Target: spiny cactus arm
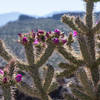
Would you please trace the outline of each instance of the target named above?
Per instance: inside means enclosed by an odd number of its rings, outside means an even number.
[[[63,57],[64,57],[71,62],[79,66],[83,65],[84,63],[84,61],[76,58],[77,57],[75,57],[69,52],[67,52],[65,48],[61,46],[59,46],[57,47],[58,51],[59,52],[60,52]]]
[[[96,95],[94,90],[94,85],[91,78],[90,78],[91,75],[90,75],[90,72],[87,70],[87,75],[84,69],[81,68],[80,70],[78,71],[77,75],[83,87],[85,89],[86,92],[90,97],[93,98],[93,100],[95,100],[96,97]],[[88,76],[87,76],[88,75]]]
[[[35,89],[34,89],[28,85],[24,82],[20,82],[22,83],[16,84],[17,89],[23,93],[27,95],[32,97],[36,97],[40,98],[40,96],[37,90]]]
[[[62,17],[62,22],[66,24],[71,28],[73,29],[71,30],[75,30],[79,33],[84,33],[82,32],[81,31],[79,28],[78,30],[78,26],[77,28],[73,21],[73,17],[71,20],[70,16],[64,15]]]
[[[0,42],[0,56],[4,58],[3,59],[9,62],[13,57],[13,55],[6,50],[6,47],[3,41],[1,39]]]
[[[34,65],[34,52],[33,54],[34,50],[33,52],[33,46],[32,42],[27,43],[25,46],[24,44],[25,52],[29,65],[32,66]]]
[[[30,74],[32,77],[34,81],[34,83],[37,89],[38,90],[42,100],[48,100],[48,96],[46,92],[44,91],[41,80],[39,76],[39,73],[37,68],[39,67],[37,67],[33,69],[30,69]]]
[[[89,30],[91,30],[93,25],[93,17],[92,16],[94,4],[93,0],[88,0],[88,2],[86,2],[86,24]]]
[[[5,86],[7,87],[4,86],[2,87],[3,91],[4,100],[11,100],[11,91],[10,86]]]
[[[73,68],[77,67],[78,68],[75,64],[62,63],[61,64],[60,62],[59,67],[64,69],[69,70],[72,68]]]
[[[30,71],[28,70],[29,66],[27,63],[25,63],[18,59],[16,62],[16,65],[19,69],[20,67],[20,71],[21,70]]]
[[[47,92],[51,84],[54,74],[54,68],[51,66],[53,65],[47,64],[48,68],[47,74],[45,79],[45,83],[44,84],[43,89]]]
[[[86,94],[76,89],[71,89],[73,94],[74,94],[74,96],[78,98],[80,100],[94,100],[94,99],[90,97]]]
[[[88,29],[86,25],[79,19],[79,18],[78,16],[75,20],[76,25],[77,23],[78,28],[80,28],[84,34],[84,32],[87,33],[88,33]]]
[[[64,100],[77,100],[77,99],[73,97],[73,96],[69,94],[65,94],[64,98],[66,99]]]
[[[58,75],[56,76],[59,78],[63,78],[64,77],[68,78],[72,76],[71,75],[75,74],[76,71],[78,67],[74,67],[69,70],[65,70]]]
[[[98,100],[100,100],[100,80],[97,85],[97,94]]]
[[[44,64],[45,64],[48,59],[52,54],[55,48],[55,45],[51,43],[48,43],[48,47],[46,48],[45,52],[41,57],[39,61],[38,60],[36,66],[39,67],[40,67]]]
[[[14,59],[13,59],[6,65],[6,69],[7,68],[9,72],[8,72],[11,79],[12,79],[16,65],[14,64],[16,64],[16,60]]]
[[[100,57],[96,60],[96,64],[99,65],[100,65]]]
[[[55,90],[56,88],[57,90],[58,84],[57,82],[52,82],[52,84],[51,84],[49,89],[48,92],[49,93]]]
[[[100,34],[99,30],[100,32],[100,21],[96,24],[97,25],[93,27],[92,32],[96,34]]]
[[[90,63],[89,59],[90,59],[89,55],[89,51],[88,51],[85,39],[83,35],[82,34],[78,34],[78,40],[80,47],[81,52],[83,57],[86,64],[88,65],[88,63]]]
[[[82,92],[85,92],[84,88],[81,86],[77,84],[71,84],[70,87],[74,89],[77,89]]]

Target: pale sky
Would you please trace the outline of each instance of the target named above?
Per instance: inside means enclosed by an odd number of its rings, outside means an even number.
[[[57,11],[59,12],[60,11],[86,11],[84,10],[85,8],[85,2],[84,4],[83,0],[0,0],[0,14],[12,12],[19,12],[21,13],[34,15],[43,16],[50,13]],[[98,4],[95,4],[95,11],[100,11],[100,3],[96,3]]]

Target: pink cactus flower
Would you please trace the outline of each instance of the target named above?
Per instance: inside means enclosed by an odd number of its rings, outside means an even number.
[[[25,37],[23,39],[23,43],[27,43],[28,39],[29,38]]]
[[[60,35],[60,30],[59,29],[55,29],[54,32],[58,35]]]
[[[21,74],[17,74],[17,76],[15,78],[16,81],[19,82],[22,80],[22,75]]]
[[[74,30],[73,33],[74,38],[76,35],[77,37],[77,33],[78,34],[76,30]]]
[[[39,43],[39,41],[37,39],[34,41],[34,45],[40,44]]]
[[[38,30],[38,33],[43,34],[44,34],[44,31],[42,30]]]
[[[4,77],[3,79],[3,83],[7,83],[7,77]]]
[[[62,42],[64,45],[67,41],[68,40],[62,39]]]
[[[22,34],[20,33],[17,35],[20,37],[22,37]]]
[[[57,44],[59,43],[59,39],[58,38],[54,38],[53,41],[56,45]]]
[[[0,71],[0,75],[4,75],[4,72],[1,68]]]

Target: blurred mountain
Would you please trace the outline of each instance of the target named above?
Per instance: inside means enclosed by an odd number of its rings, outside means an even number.
[[[20,15],[21,14],[17,12],[13,12],[11,13],[1,14],[0,17],[0,26],[2,26],[9,22],[9,21],[13,21],[17,20]]]

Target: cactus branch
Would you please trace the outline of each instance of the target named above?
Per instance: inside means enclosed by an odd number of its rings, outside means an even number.
[[[86,25],[79,19],[79,18],[78,16],[75,20],[75,22],[77,25],[82,31],[83,32],[88,33],[88,29]]]
[[[54,45],[50,43],[49,42],[47,49],[46,47],[45,53],[41,56],[40,61],[37,62],[36,66],[39,67],[40,67],[44,64],[45,64],[48,59],[52,54],[55,48],[55,45]]]
[[[78,41],[80,46],[80,50],[81,50],[82,56],[83,56],[85,63],[89,66],[89,64],[91,64],[91,62],[90,62],[90,55],[89,55],[89,51],[88,50],[84,36],[82,34],[78,34]],[[88,63],[90,63],[88,64]]]
[[[60,63],[59,66],[61,68],[65,68],[63,69],[69,70],[73,68],[78,67],[74,64],[62,63]]]
[[[75,71],[79,68],[77,67],[73,67],[68,70],[67,69],[62,72],[58,75],[56,76],[59,78],[63,78],[64,77],[68,78],[72,76],[71,75],[75,74]]]
[[[96,60],[96,64],[99,65],[100,65],[100,57]]]
[[[89,97],[89,96],[82,92],[76,89],[71,89],[73,93],[75,96],[76,97],[81,100],[95,100]]]
[[[17,89],[27,95],[32,97],[36,97],[40,98],[40,96],[37,90],[36,90],[32,88],[24,82],[19,83],[21,84],[16,84]]]
[[[93,11],[94,4],[93,0],[88,0],[88,2],[86,4],[86,24],[90,32],[90,29],[92,29],[93,21],[92,15]]]
[[[96,23],[96,26],[93,27],[92,31],[95,35],[96,33],[100,34],[99,30],[100,32],[100,20],[97,25]]]
[[[92,100],[95,100],[96,97],[94,89],[94,85],[92,81],[89,76],[91,76],[90,74],[88,77],[86,72],[84,72],[86,71],[81,68],[78,73],[78,77],[83,87],[88,95],[92,98],[94,99]]]
[[[33,48],[33,44],[30,42],[23,47],[25,47],[25,51],[28,62],[30,66],[34,65],[34,57]]]
[[[74,25],[73,17],[72,19],[68,16],[67,15],[63,15],[62,18],[62,22],[66,24],[71,28],[74,30],[75,30],[79,33],[82,33],[82,31],[76,27],[75,23]]]
[[[30,69],[30,73],[34,81],[36,88],[37,88],[42,99],[43,100],[48,100],[48,96],[44,90],[42,86],[42,84],[41,80],[39,76],[39,73],[37,68],[33,68],[35,69]]]
[[[61,46],[58,46],[57,50],[58,48],[58,50],[62,55],[63,56],[68,60],[73,63],[79,66],[83,65],[84,63],[84,61],[82,60],[80,60],[75,57],[69,52],[67,52],[65,48]]]
[[[76,99],[72,96],[73,95],[67,94],[63,97],[67,100],[78,100]]]
[[[47,64],[48,68],[47,74],[45,80],[45,82],[43,88],[45,91],[49,91],[48,90],[51,84],[53,77],[54,73],[54,69],[51,65]]]
[[[4,58],[2,59],[4,59],[9,62],[13,57],[13,55],[7,51],[5,45],[1,39],[0,42],[0,56]]]
[[[3,92],[4,100],[11,100],[11,94],[10,87],[9,86],[5,87],[5,86],[1,88],[3,88]]]

